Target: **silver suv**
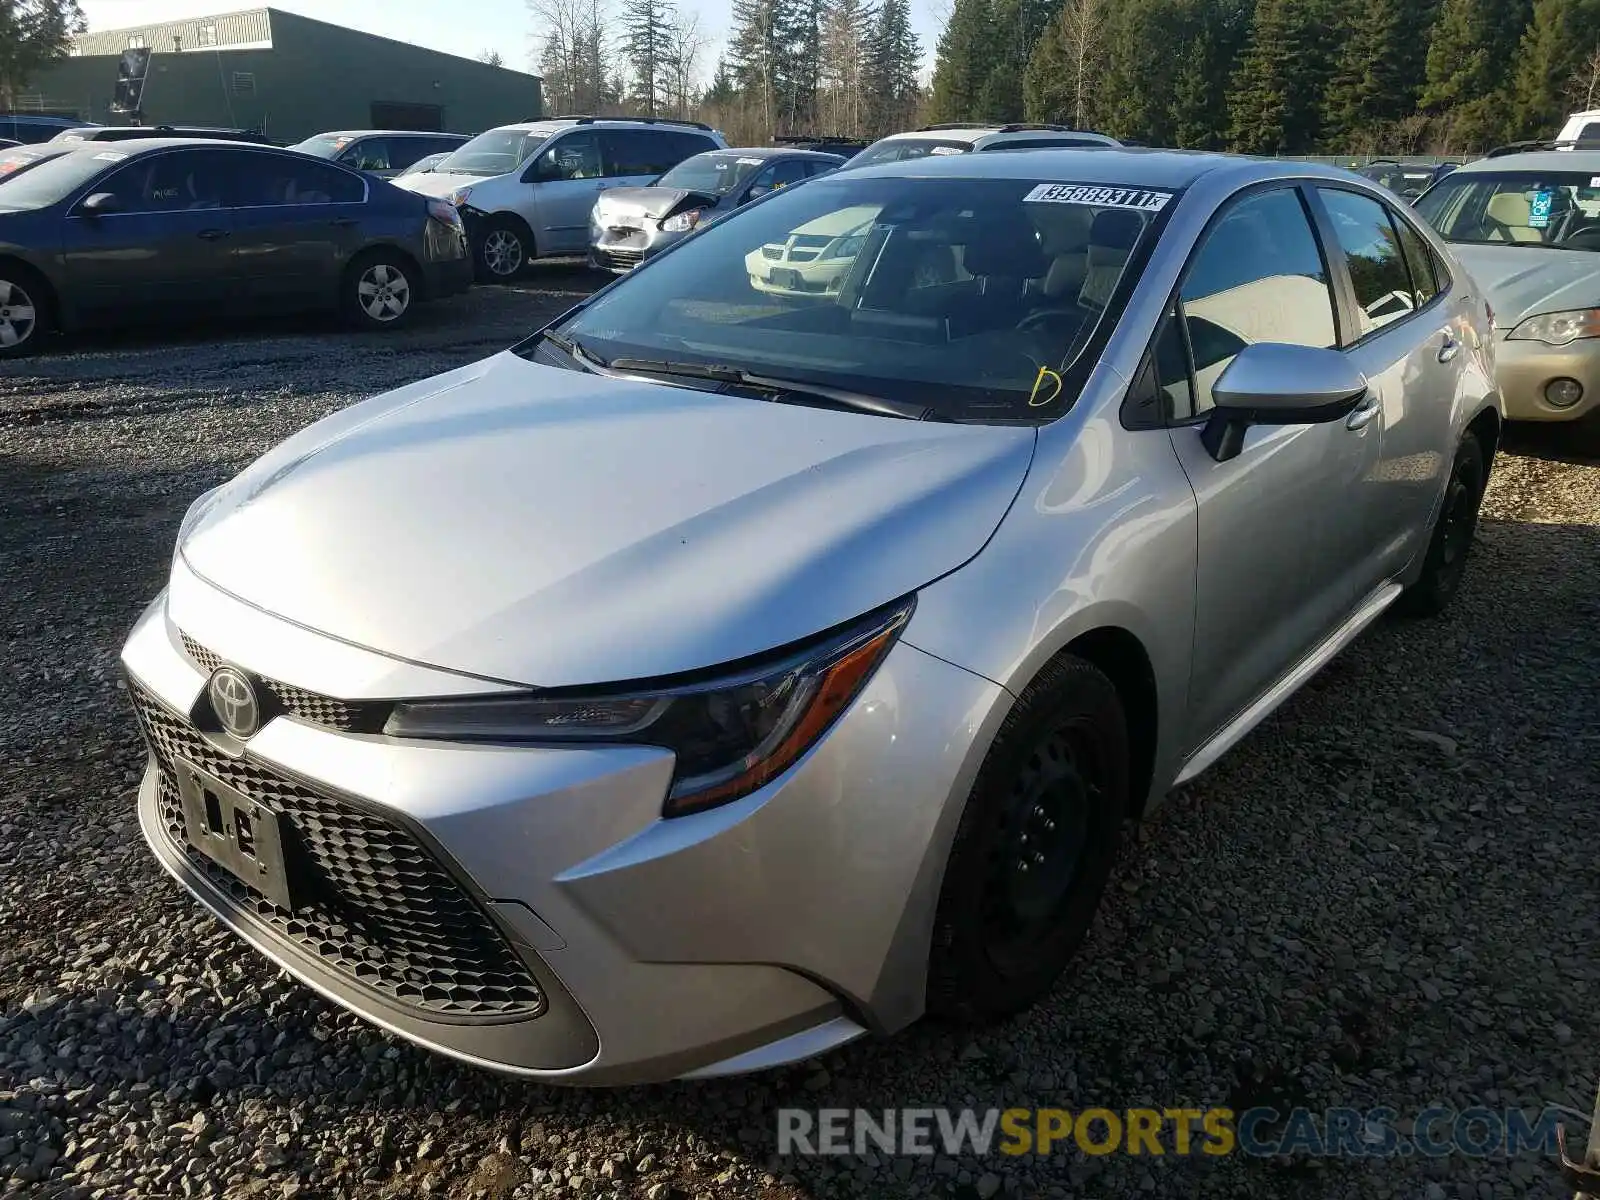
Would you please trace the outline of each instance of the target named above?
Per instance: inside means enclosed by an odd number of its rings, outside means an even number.
[[[1024,148],[1118,147],[1122,144],[1107,135],[1053,124],[1027,123],[946,123],[926,126],[917,130],[890,135],[878,141],[848,161],[850,169],[929,156],[942,156],[979,151]]]
[[[721,134],[705,124],[664,120],[568,117],[504,126],[477,136],[429,171],[398,179],[395,186],[452,202],[460,209],[472,242],[479,279],[498,282],[515,278],[532,258],[588,253],[589,219],[599,195],[610,188],[646,186],[688,157],[727,146]]]

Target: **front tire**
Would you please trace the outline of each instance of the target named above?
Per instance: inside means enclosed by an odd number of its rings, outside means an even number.
[[[1487,483],[1487,466],[1482,446],[1470,433],[1459,445],[1454,458],[1442,506],[1433,530],[1420,576],[1399,598],[1395,607],[1400,614],[1416,617],[1437,616],[1445,610],[1459,591],[1474,536],[1483,494]]]
[[[1050,991],[1087,935],[1114,865],[1129,804],[1129,743],[1125,712],[1113,682],[1085,660],[1067,656],[1055,660],[1026,688],[1007,717],[980,770],[955,837],[937,910],[929,967],[927,1001],[931,1014],[982,1024],[1002,1019],[1031,1006]]]
[[[526,229],[516,220],[505,217],[496,217],[488,222],[475,250],[475,257],[478,276],[481,282],[504,283],[512,281],[523,272],[532,256],[532,241]]]
[[[37,352],[49,327],[49,310],[42,284],[29,273],[0,264],[0,359],[20,358]]]
[[[377,252],[359,259],[347,272],[343,302],[346,318],[355,328],[370,330],[401,328],[409,319],[418,297],[418,281],[416,268],[400,255],[390,252]]]

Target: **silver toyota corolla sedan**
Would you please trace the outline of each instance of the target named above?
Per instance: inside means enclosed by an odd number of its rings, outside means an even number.
[[[791,1061],[934,1014],[982,1022],[1018,1012],[1054,987],[1089,928],[1125,827],[1212,763],[1388,607],[1435,613],[1456,594],[1501,425],[1484,300],[1444,246],[1389,194],[1333,168],[1165,152],[1051,150],[934,158],[849,171],[772,194],[667,251],[507,352],[354,406],[299,433],[189,509],[166,588],[139,620],[122,656],[151,753],[137,804],[159,862],[239,934],[317,991],[421,1045],[524,1077],[598,1084],[723,1075]],[[859,230],[825,245],[842,260],[822,289],[764,287],[761,264],[803,229]]]

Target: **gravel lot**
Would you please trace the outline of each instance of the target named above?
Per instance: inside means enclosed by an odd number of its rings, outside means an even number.
[[[544,267],[520,291],[482,290],[425,312],[410,334],[362,338],[300,323],[253,334],[118,335],[0,372],[0,612],[8,669],[0,675],[0,1196],[476,1197],[598,1195],[710,1197],[1259,1195],[1479,1198],[1562,1195],[1550,1163],[1536,1159],[1343,1161],[1109,1158],[778,1161],[773,1155],[776,1107],[1308,1105],[1419,1110],[1428,1104],[1589,1108],[1600,1057],[1600,876],[1594,868],[1594,761],[1600,753],[1600,464],[1560,458],[1560,431],[1518,441],[1499,461],[1464,598],[1447,620],[1381,623],[1209,775],[1174,798],[1127,855],[1077,977],[1040,1011],[983,1035],[931,1025],[766,1077],[615,1092],[563,1091],[503,1081],[412,1049],[327,1005],[222,932],[153,865],[137,833],[132,792],[142,757],[114,665],[122,636],[164,575],[174,529],[188,500],[297,428],[352,401],[495,351],[594,284],[575,268]]]

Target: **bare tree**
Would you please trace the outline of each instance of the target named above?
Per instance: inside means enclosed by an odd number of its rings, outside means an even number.
[[[1574,101],[1581,110],[1590,110],[1600,107],[1600,41],[1599,41],[1574,75],[1570,89]]]
[[[699,83],[699,61],[709,41],[701,26],[699,14],[679,7],[674,12],[667,39],[667,70],[670,88],[669,100],[675,117],[685,120],[692,115]]]
[[[481,51],[477,57],[479,62],[492,67],[501,68],[505,66],[504,58],[499,50],[490,48]]]
[[[615,106],[611,51],[605,35],[607,13],[603,0],[528,0],[528,8],[534,22],[536,44],[540,49],[536,60],[544,75],[544,94],[557,113],[600,112]]]

